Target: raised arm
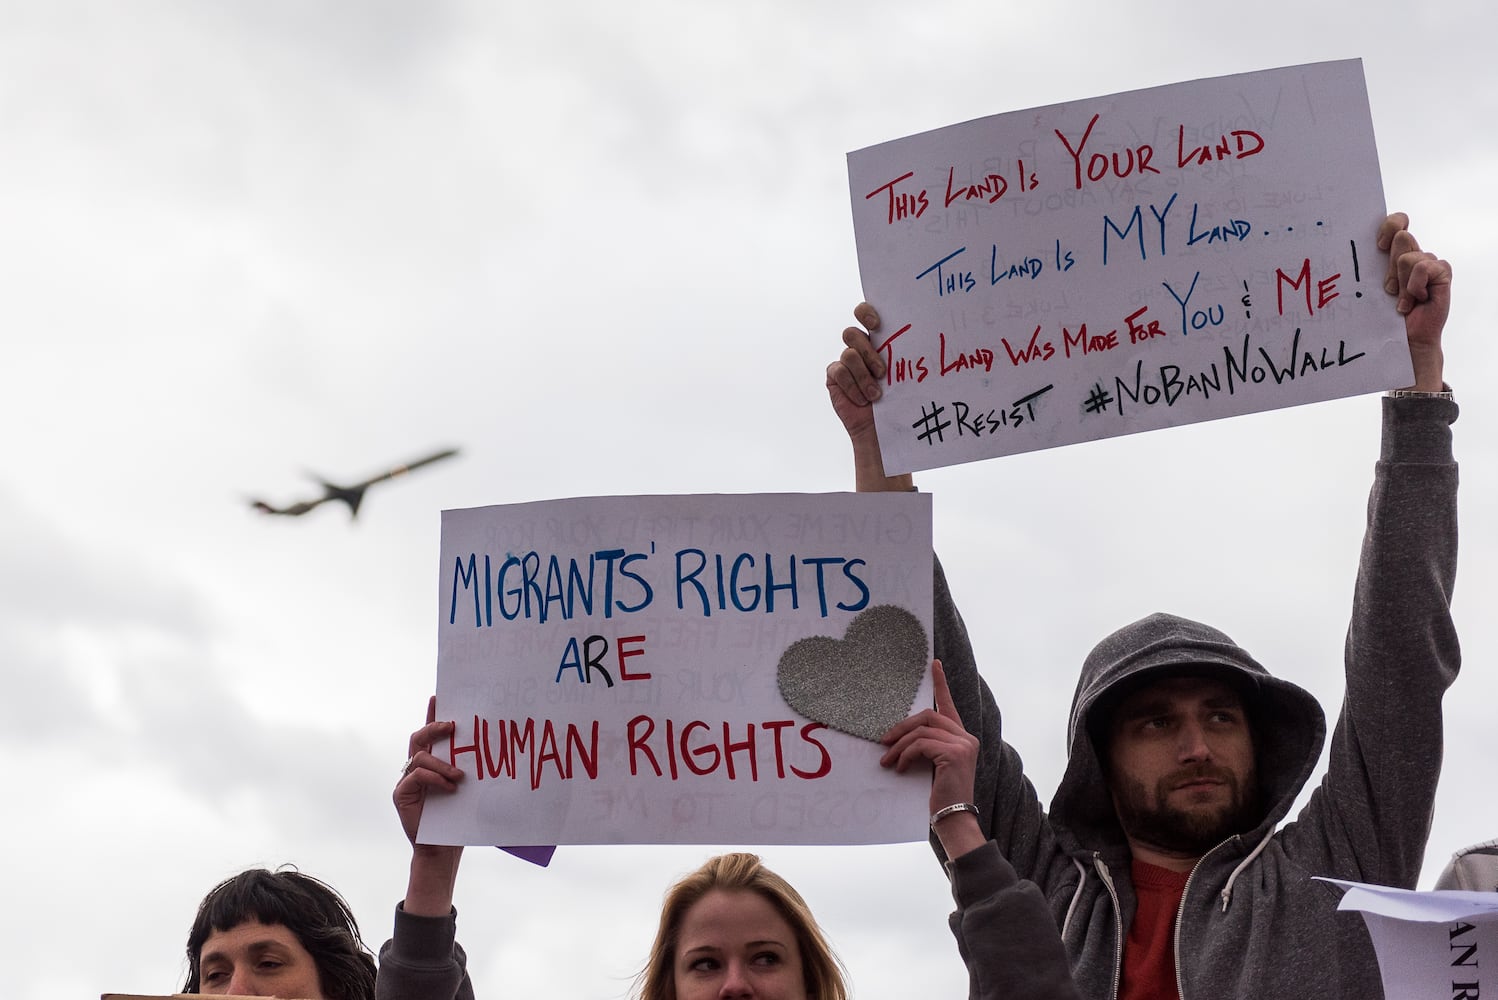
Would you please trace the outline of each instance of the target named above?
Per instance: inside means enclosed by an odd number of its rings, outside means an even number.
[[[950,594],[942,567],[937,561],[933,589],[933,640],[935,656],[944,664],[944,676],[954,704],[969,732],[978,739],[975,787],[969,800],[977,804],[981,839],[995,838],[1002,853],[1027,877],[1045,880],[1047,867],[1055,861],[1054,845],[1040,804],[1024,775],[1019,755],[1002,740],[1001,717],[991,691],[979,673],[964,622]],[[860,492],[914,490],[912,475],[885,475],[872,406],[883,394],[886,363],[878,348],[881,318],[869,303],[860,303],[853,312],[859,325],[846,328],[842,334],[844,349],[826,371],[826,386],[832,406],[849,438],[853,455],[856,489]],[[933,840],[939,859],[944,860],[948,848]]]
[[[1380,231],[1379,245],[1390,252],[1387,289],[1404,320],[1416,381],[1383,400],[1383,442],[1367,512],[1367,521],[1345,650],[1346,694],[1332,738],[1327,776],[1303,813],[1292,843],[1318,873],[1411,888],[1418,877],[1430,824],[1443,747],[1442,696],[1459,671],[1460,653],[1450,609],[1457,560],[1457,468],[1451,451],[1451,427],[1458,409],[1445,390],[1441,336],[1449,313],[1452,272],[1449,263],[1421,249],[1402,213],[1389,216]]]
[[[438,740],[451,735],[454,725],[451,721],[436,721],[436,696],[429,700],[426,724],[412,734],[409,741],[409,758],[393,794],[393,802],[412,850],[407,892],[403,905],[404,911],[420,916],[447,916],[452,907],[456,879],[463,847],[418,844],[417,837],[426,797],[430,793],[451,794],[465,775],[462,770],[434,756],[430,748]]]
[[[948,921],[970,976],[969,996],[975,1000],[1072,1000],[1078,996],[1056,924],[1042,892],[1033,881],[1022,880],[991,839],[981,829],[976,812],[972,811],[980,741],[964,728],[939,659],[932,664],[935,707],[916,712],[885,734],[881,765],[903,772],[921,760],[934,768],[930,801],[932,828],[947,857],[953,897],[957,908]]]
[[[452,901],[463,847],[419,844],[416,839],[427,794],[449,794],[456,790],[464,772],[430,753],[433,743],[453,732],[453,722],[436,720],[436,697],[428,702],[426,724],[410,735],[409,756],[393,795],[393,802],[412,850],[406,897],[397,908],[394,935],[381,949],[376,989],[377,1000],[472,1000],[474,992],[466,970],[466,956],[455,940],[456,916]]]

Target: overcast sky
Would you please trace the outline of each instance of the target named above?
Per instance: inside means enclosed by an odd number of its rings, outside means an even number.
[[[860,293],[848,201],[846,151],[982,115],[1220,74],[1353,56],[1364,59],[1386,195],[1457,272],[1446,369],[1461,402],[1463,544],[1456,607],[1467,669],[1448,701],[1447,758],[1423,885],[1456,847],[1498,835],[1495,649],[1494,338],[1498,261],[1490,194],[1498,88],[1490,52],[1497,17],[1486,3],[1263,3],[679,2],[576,2],[0,2],[0,424],[6,459],[0,471],[0,762],[8,779],[4,829],[7,996],[29,1000],[176,989],[193,907],[213,882],[248,865],[293,862],[343,889],[377,943],[404,888],[407,850],[387,797],[434,678],[438,512],[445,508],[600,494],[839,490],[852,487],[846,446],[821,384]],[[1067,702],[1086,649],[1115,626],[1162,608],[1214,623],[1336,712],[1341,647],[1377,438],[1378,401],[1365,397],[922,474],[935,499],[936,541],[1011,734],[1046,800],[1061,772]],[[564,848],[548,871],[478,848],[466,858],[458,902],[475,979],[484,996],[620,997],[644,956],[662,889],[712,847]],[[858,997],[962,996],[966,978],[946,928],[946,883],[923,843],[879,848],[764,848],[765,858],[803,891],[852,971]],[[296,521],[258,518],[246,498],[296,499],[309,471],[347,480],[449,444],[463,456],[371,493],[357,523],[329,507]]]

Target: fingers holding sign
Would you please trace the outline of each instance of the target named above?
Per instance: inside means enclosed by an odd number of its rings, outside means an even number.
[[[880,761],[881,765],[903,773],[919,761],[927,761],[934,767],[930,805],[934,821],[932,825],[949,858],[956,858],[982,845],[985,841],[976,810],[972,805],[979,743],[978,739],[966,730],[957,711],[939,660],[932,660],[932,672],[935,707],[916,712],[890,729],[882,739],[886,749]]]
[[[432,789],[445,794],[455,791],[463,775],[462,770],[433,756],[431,747],[440,740],[452,736],[454,722],[436,720],[436,699],[434,695],[429,701],[426,724],[411,734],[408,745],[409,756],[394,791],[393,800],[404,831],[409,840],[414,846],[427,795]]]
[[[872,430],[872,404],[880,398],[883,388],[881,381],[886,371],[885,361],[874,345],[873,338],[880,326],[878,313],[867,303],[862,303],[854,309],[854,317],[862,326],[849,326],[843,332],[842,337],[845,347],[836,361],[829,365],[826,372],[826,384],[833,407],[851,437]]]
[[[856,487],[859,492],[906,491],[914,489],[913,479],[908,473],[891,476],[885,472],[874,415],[874,405],[882,396],[889,365],[875,342],[882,322],[874,307],[865,302],[855,307],[854,318],[861,326],[848,326],[842,333],[844,348],[836,360],[827,366],[825,383],[831,404],[849,438],[853,454]]]
[[[1390,255],[1383,288],[1387,293],[1396,297],[1396,310],[1403,316],[1416,379],[1413,388],[1421,391],[1440,392],[1443,387],[1443,359],[1440,338],[1450,310],[1452,274],[1451,264],[1435,254],[1423,250],[1409,227],[1409,217],[1404,213],[1393,213],[1385,219],[1378,232],[1377,246]]]
[[[407,892],[403,905],[407,913],[429,916],[444,916],[450,913],[462,846],[417,844],[417,838],[424,806],[430,793],[447,794],[454,792],[463,776],[461,769],[433,755],[431,749],[436,742],[451,736],[455,728],[454,722],[436,720],[436,699],[434,695],[428,702],[425,725],[411,734],[408,743],[408,756],[393,794],[393,801],[403,829],[413,848]]]

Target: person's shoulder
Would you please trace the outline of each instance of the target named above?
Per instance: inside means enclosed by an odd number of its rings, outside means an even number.
[[[1498,838],[1470,846],[1456,852],[1443,870],[1435,885],[1438,890],[1448,889],[1478,891],[1498,891]]]

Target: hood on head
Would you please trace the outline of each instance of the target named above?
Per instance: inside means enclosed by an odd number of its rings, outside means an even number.
[[[1103,717],[1127,694],[1154,679],[1184,673],[1210,674],[1227,680],[1243,693],[1253,735],[1261,798],[1266,811],[1258,826],[1266,830],[1285,816],[1318,760],[1325,736],[1325,716],[1316,700],[1301,687],[1273,676],[1223,632],[1180,616],[1156,613],[1119,629],[1099,642],[1085,660],[1073,700],[1068,730],[1068,766],[1050,808],[1054,824],[1070,830],[1082,847],[1092,850],[1125,842],[1108,787],[1105,770],[1092,734],[1106,732]]]

